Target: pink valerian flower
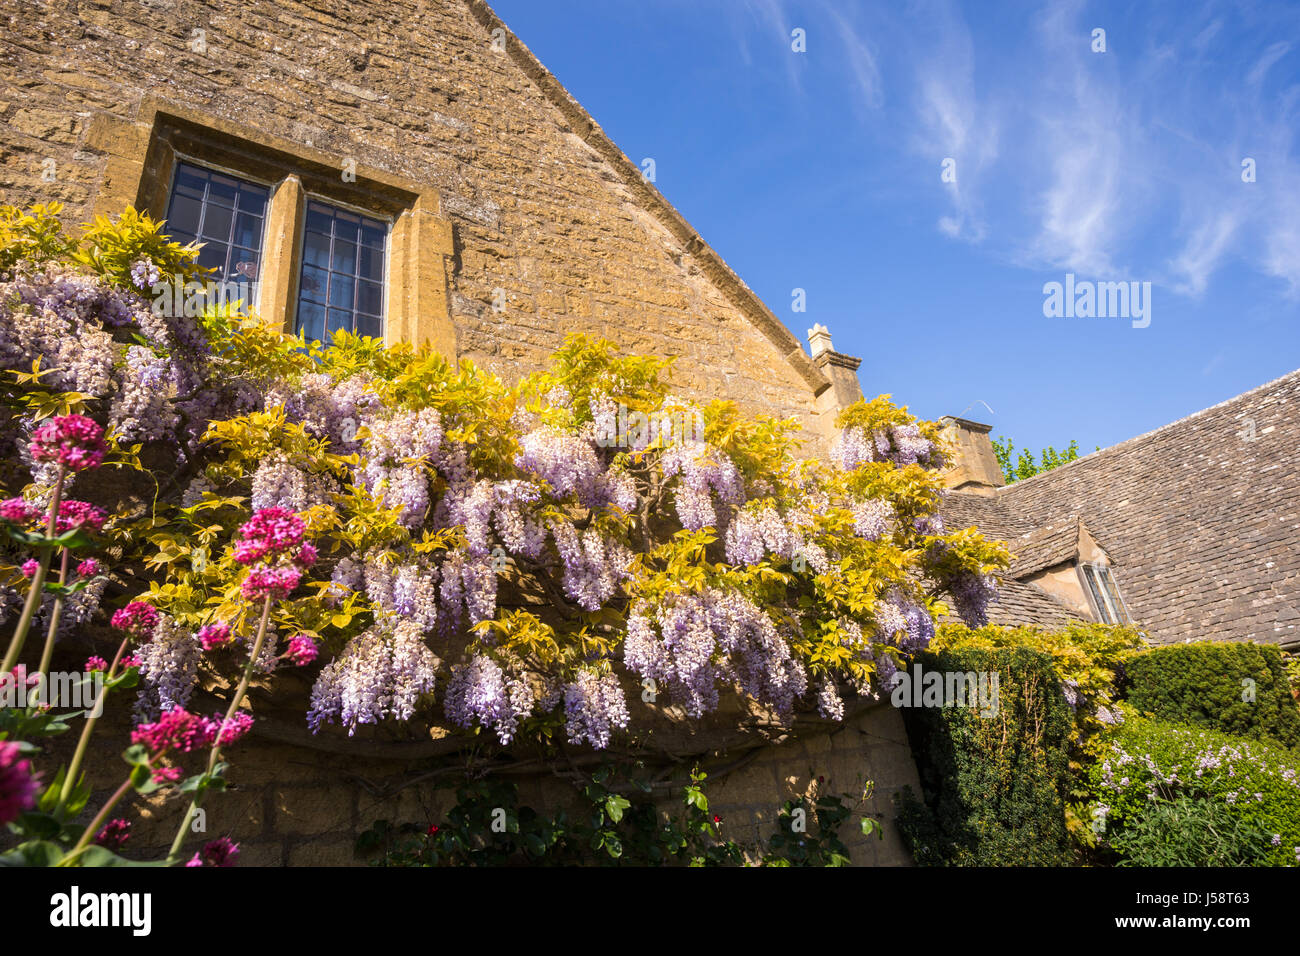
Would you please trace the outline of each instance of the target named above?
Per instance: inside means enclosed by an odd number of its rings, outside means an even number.
[[[115,612],[111,620],[111,624],[114,628],[125,631],[138,636],[152,631],[159,621],[158,610],[151,605],[141,601],[133,601],[123,608]]]
[[[107,671],[109,664],[104,658],[97,656],[91,656],[85,663],[84,667],[85,671],[92,673],[96,672]]]
[[[284,598],[297,587],[301,577],[300,571],[293,567],[272,568],[260,567],[251,570],[241,586],[241,592],[246,599],[251,601],[264,597]]]
[[[153,782],[161,784],[172,783],[179,781],[183,774],[183,768],[176,766],[170,767],[161,767],[157,768],[153,771],[152,778]]]
[[[314,545],[310,543],[303,543],[294,559],[294,563],[303,568],[307,568],[313,565],[318,557],[318,552]]]
[[[239,845],[224,837],[209,842],[186,863],[185,867],[200,867],[204,866],[221,867],[229,867],[235,864],[239,855]]]
[[[318,654],[318,647],[315,641],[307,635],[299,634],[290,639],[288,648],[284,656],[296,666],[307,666],[315,660]]]
[[[35,520],[41,516],[41,511],[18,496],[0,502],[0,519],[15,525],[25,525]]]
[[[250,732],[254,722],[253,717],[249,714],[241,711],[232,716],[229,721],[225,721],[223,726],[223,718],[216,714],[206,722],[207,728],[206,732],[211,744],[225,747],[233,744]],[[218,731],[220,727],[220,732],[218,740]]]
[[[118,850],[126,843],[130,836],[131,822],[122,818],[116,818],[107,822],[93,839],[96,844],[110,850]]]
[[[177,707],[162,714],[157,721],[138,725],[132,732],[131,739],[133,744],[144,744],[152,754],[159,754],[171,750],[187,753],[210,745],[215,733],[215,725],[207,718],[193,714],[181,708]]]
[[[0,741],[0,824],[8,823],[35,805],[38,788],[37,776],[32,771],[30,761],[21,758],[20,746],[14,742]]]
[[[30,559],[21,564],[21,571],[24,577],[29,579],[34,577],[40,568],[39,562],[35,559]]]
[[[259,509],[239,530],[240,539],[234,545],[234,557],[239,563],[250,564],[264,556],[278,554],[295,548],[303,542],[305,526],[301,518],[290,510],[277,507]]]
[[[79,528],[86,528],[91,531],[98,532],[102,529],[107,517],[106,511],[84,502],[73,500],[65,500],[60,503],[58,516],[56,520],[56,532],[62,533]]]
[[[100,570],[100,563],[94,559],[88,559],[79,563],[77,567],[76,572],[79,577],[86,578],[96,575]]]
[[[99,467],[107,450],[103,438],[103,428],[85,415],[72,414],[55,418],[33,431],[30,449],[34,460],[56,462],[74,472]]]
[[[120,663],[123,670],[124,671],[131,668],[137,668],[141,665],[141,661],[133,655],[128,654],[121,658]]]
[[[208,651],[226,646],[233,641],[233,635],[230,626],[221,622],[204,626],[198,631],[197,636],[202,646],[203,650]]]

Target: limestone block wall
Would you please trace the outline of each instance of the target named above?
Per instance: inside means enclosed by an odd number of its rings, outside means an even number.
[[[206,832],[191,838],[195,850],[202,840],[226,835],[241,845],[240,866],[332,866],[365,865],[352,854],[356,837],[379,819],[428,825],[442,821],[455,796],[429,779],[427,761],[383,755],[384,746],[357,746],[352,753],[334,753],[269,740],[256,732],[230,750],[229,789],[206,799]],[[921,792],[900,712],[882,702],[831,728],[735,755],[715,755],[703,765],[725,767],[743,758],[743,766],[706,784],[711,811],[721,816],[724,836],[752,845],[773,834],[782,803],[814,789],[824,794],[859,794],[867,780],[876,784],[866,810],[884,821],[884,838],[862,836],[855,819],[840,831],[854,865],[911,865],[911,859],[893,823],[893,796],[906,786]],[[138,797],[115,813],[133,821],[132,839],[123,852],[135,859],[164,856],[187,805],[179,795]],[[88,821],[125,776],[127,766],[118,756],[128,743],[129,725],[121,709],[108,711],[97,730],[86,771],[98,788],[82,817]],[[511,777],[519,786],[519,804],[551,809],[567,806],[574,800],[573,786],[543,766]],[[50,756],[39,758],[37,766],[55,768],[68,757],[76,742],[70,735],[55,739]],[[661,799],[665,810],[679,809],[680,793],[672,792]],[[198,762],[192,758],[185,765],[188,772],[198,771]]]
[[[115,151],[135,135],[93,136],[108,117],[134,122],[171,103],[186,116],[208,116],[223,128],[276,139],[341,172],[348,161],[435,193],[454,238],[445,297],[457,353],[510,378],[537,368],[570,331],[606,336],[630,352],[677,356],[677,383],[683,392],[703,399],[731,398],[750,410],[796,417],[816,435],[832,385],[788,331],[693,230],[480,0],[0,0],[0,202],[20,204],[59,199],[74,223],[103,208],[101,200],[135,194],[140,171]]]

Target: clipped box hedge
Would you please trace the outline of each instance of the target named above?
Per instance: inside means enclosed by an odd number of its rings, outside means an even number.
[[[1300,745],[1300,710],[1290,692],[1281,653],[1276,646],[1239,642],[1203,642],[1157,647],[1134,656],[1126,663],[1128,703],[1139,711],[1153,715],[1156,719],[1217,730],[1242,737],[1274,741],[1292,749]]]
[[[917,863],[924,865],[995,866],[1053,866],[1071,863],[1064,805],[1073,721],[1049,653],[1025,647],[981,648],[967,647],[917,655],[924,670],[992,672],[999,674],[999,704],[996,716],[984,717],[976,710],[960,707],[908,707],[903,712],[923,791],[919,799],[909,788],[899,801],[898,825]]]

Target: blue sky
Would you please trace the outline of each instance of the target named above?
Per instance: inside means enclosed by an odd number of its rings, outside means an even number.
[[[1300,7],[1294,3],[872,3],[849,0],[492,0],[498,14],[580,101],[633,161],[655,160],[656,185],[803,342],[814,321],[830,327],[836,349],[863,358],[859,378],[868,397],[885,392],[926,418],[965,413],[1026,446],[1108,446],[1202,409],[1300,367]],[[1150,325],[1136,329],[1128,318],[1045,318],[1043,284],[1064,281],[1067,271],[1081,280],[1151,282]],[[807,312],[791,311],[795,288],[806,289]],[[792,50],[795,29],[804,30],[806,53]],[[1094,52],[1094,29],[1105,30],[1105,52]],[[943,162],[951,157],[956,182],[943,182]],[[1255,182],[1242,181],[1246,158],[1254,160]]]

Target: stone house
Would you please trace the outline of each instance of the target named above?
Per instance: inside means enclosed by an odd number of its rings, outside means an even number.
[[[812,437],[810,452],[824,451],[835,412],[860,397],[856,359],[834,351],[826,328],[811,329],[809,352],[707,244],[482,0],[145,0],[0,0],[0,203],[62,201],[70,224],[132,205],[169,221],[172,233],[205,241],[204,261],[231,283],[248,283],[258,313],[285,326],[318,334],[342,327],[433,347],[511,378],[535,370],[571,331],[607,337],[629,352],[676,357],[675,384],[692,397],[734,399],[747,411],[795,417]],[[948,525],[976,524],[1018,552],[994,620],[1052,623],[1112,613],[1141,622],[1161,641],[1219,634],[1285,642],[1298,621],[1296,376],[1291,375],[1243,397],[1034,479],[1003,488],[984,425],[946,419],[962,453],[949,477]],[[355,835],[379,818],[435,822],[447,806],[446,793],[430,788],[424,760],[447,751],[447,742],[311,736],[298,719],[278,719],[273,701],[259,701],[258,728],[234,765],[231,791],[211,803],[210,831],[240,840],[249,864],[349,864]],[[871,809],[890,819],[893,794],[918,781],[899,714],[889,706],[863,706],[840,726],[806,726],[784,742],[753,738],[701,756],[721,764],[711,803],[741,840],[769,833],[783,801],[824,775],[830,793],[875,780]],[[137,802],[139,850],[164,845],[182,807],[157,797]],[[883,842],[849,835],[855,862],[899,864],[910,860],[892,826]],[[542,767],[519,777],[525,800],[563,800],[563,787]],[[116,776],[117,755],[106,752],[88,769],[97,780]]]
[[[990,426],[955,418],[943,419],[958,452],[945,481],[950,488],[943,512],[950,527],[977,525],[986,535],[1004,540],[1016,557],[1002,581],[1002,600],[990,608],[994,623],[1058,625],[1069,619],[1133,622],[1156,644],[1208,639],[1271,642],[1291,651],[1300,648],[1300,370],[1210,408],[1026,480],[1005,485],[989,439]]]

